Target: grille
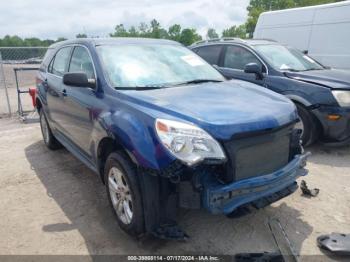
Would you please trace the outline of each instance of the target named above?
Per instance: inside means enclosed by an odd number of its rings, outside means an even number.
[[[231,141],[225,143],[225,148],[229,159],[227,167],[227,182],[237,181],[248,178],[265,175],[273,172],[281,168],[287,164],[289,160],[290,144],[290,140],[293,126],[287,126],[277,130],[260,132],[251,134],[244,134],[237,137],[233,137]]]

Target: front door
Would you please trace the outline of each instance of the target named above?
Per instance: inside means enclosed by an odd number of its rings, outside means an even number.
[[[219,68],[220,72],[228,79],[238,79],[251,82],[260,85],[265,86],[264,80],[257,79],[255,74],[247,73],[243,72],[245,67],[248,63],[255,63],[263,68],[263,72],[266,70],[260,60],[248,49],[241,46],[235,45],[227,45],[224,51],[224,55]]]
[[[96,96],[96,89],[89,87],[75,87],[62,84],[66,94],[65,99],[65,109],[64,107],[65,115],[64,128],[69,133],[69,137],[76,146],[89,158],[91,157],[91,149],[90,151],[94,117],[96,116],[97,104],[99,104],[98,98]],[[83,46],[76,46],[73,51],[71,60],[68,71],[69,73],[78,72],[82,72],[86,74],[89,79],[96,79],[93,62],[87,48]]]

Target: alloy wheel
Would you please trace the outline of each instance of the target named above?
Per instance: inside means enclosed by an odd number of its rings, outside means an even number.
[[[119,219],[125,224],[127,225],[131,223],[133,216],[133,207],[132,198],[129,186],[125,177],[123,173],[120,169],[116,167],[112,167],[109,172],[108,177],[108,181],[109,191],[113,206]]]

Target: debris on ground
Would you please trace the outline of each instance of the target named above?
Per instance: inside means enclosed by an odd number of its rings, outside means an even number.
[[[297,262],[299,261],[299,257],[296,252],[288,237],[279,220],[274,218],[275,219],[270,219],[268,222],[269,228],[276,244],[279,249],[280,253],[283,257],[283,261],[288,262]]]
[[[332,233],[328,235],[322,235],[317,238],[317,243],[320,248],[328,251],[334,253],[332,254],[341,255],[345,255],[350,256],[350,234],[334,233]]]
[[[300,187],[302,191],[303,195],[307,196],[316,197],[319,193],[320,190],[318,188],[310,189],[308,187],[305,181],[303,180],[302,179]]]

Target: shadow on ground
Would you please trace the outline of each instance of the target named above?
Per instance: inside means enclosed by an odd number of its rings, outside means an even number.
[[[331,166],[338,167],[350,167],[350,161],[344,161],[344,158],[349,159],[350,159],[350,145],[344,146],[339,147],[329,146],[319,143],[316,144],[306,148],[305,151],[310,151],[313,155],[309,158],[309,162],[316,164]]]
[[[239,218],[229,219],[224,216],[215,216],[202,211],[179,210],[178,222],[191,237],[188,242],[172,242],[149,239],[145,241],[139,241],[130,237],[120,230],[109,207],[104,187],[99,178],[64,149],[56,151],[49,151],[42,142],[36,142],[25,148],[25,155],[36,175],[46,189],[48,197],[52,198],[62,210],[71,223],[56,223],[43,225],[42,230],[48,233],[63,232],[78,230],[81,235],[90,254],[183,254],[187,253],[234,254],[240,252],[261,252],[265,251],[276,252],[277,248],[268,227],[268,219],[277,217],[286,231],[297,252],[301,250],[303,241],[311,234],[313,228],[303,220],[300,212],[288,205],[282,200],[274,205]]]

